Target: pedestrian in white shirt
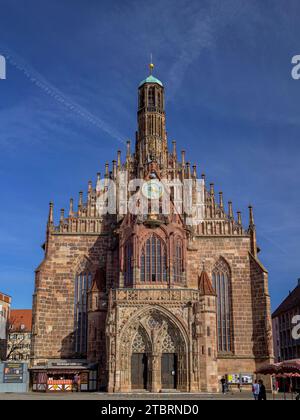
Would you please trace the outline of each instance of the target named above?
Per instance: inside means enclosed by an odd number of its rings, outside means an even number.
[[[260,386],[257,381],[256,379],[253,385],[252,384],[252,389],[253,395],[255,400],[258,400],[259,395],[260,391]]]

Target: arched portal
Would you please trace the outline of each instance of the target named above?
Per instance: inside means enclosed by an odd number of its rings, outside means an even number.
[[[116,383],[116,389],[123,391],[129,391],[135,389],[147,389],[153,392],[158,392],[163,389],[176,389],[188,391],[188,341],[186,332],[180,321],[172,314],[164,308],[153,307],[149,308],[139,311],[132,316],[123,328],[119,339],[120,369],[119,383]]]

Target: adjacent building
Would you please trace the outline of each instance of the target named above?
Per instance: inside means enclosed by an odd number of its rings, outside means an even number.
[[[244,377],[250,382],[258,367],[273,360],[272,328],[268,284],[268,273],[259,259],[253,210],[249,207],[249,222],[244,226],[240,212],[234,215],[232,201],[225,205],[222,192],[216,194],[213,183],[207,184],[205,175],[187,160],[185,150],[178,154],[175,140],[170,148],[167,139],[165,104],[165,90],[162,82],[151,74],[138,85],[137,129],[134,148],[127,142],[125,160],[119,151],[111,166],[106,163],[103,180],[98,173],[96,186],[90,180],[86,197],[80,191],[77,209],[72,198],[68,214],[61,210],[59,224],[55,223],[53,203],[50,203],[44,258],[36,273],[33,301],[33,319],[31,365],[34,390],[63,386],[62,378],[69,381],[82,374],[87,383],[97,373],[97,388],[113,392],[127,392],[137,389],[159,392],[164,389],[176,389],[182,391],[217,391],[221,376]],[[180,203],[174,187],[166,188],[166,182],[188,186],[188,194],[196,208],[197,223],[192,223],[190,211],[180,211]],[[104,214],[103,209],[109,200],[108,196],[113,190],[120,199]],[[135,203],[135,213],[127,205],[130,199]],[[170,203],[168,211],[164,208],[164,199]],[[182,139],[182,144],[188,144],[188,139]]]
[[[4,360],[6,359],[7,343],[8,321],[10,314],[11,297],[5,294],[0,292],[0,361]]]
[[[15,309],[10,311],[9,328],[8,334],[7,353],[7,360],[13,360],[29,362],[30,358],[31,339],[32,319],[32,309]]]
[[[279,362],[282,361],[300,358],[300,339],[293,338],[292,332],[296,325],[296,324],[293,320],[295,316],[300,316],[300,279],[298,279],[298,283],[294,290],[288,293],[289,294],[274,312],[272,316],[275,360]],[[299,325],[299,320],[297,322]]]

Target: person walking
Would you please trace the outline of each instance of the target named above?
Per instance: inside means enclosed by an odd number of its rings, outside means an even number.
[[[239,377],[237,387],[240,393],[241,391],[242,393],[242,385],[241,380]]]
[[[257,381],[256,379],[254,383],[252,386],[252,392],[255,400],[258,400],[259,395],[260,391],[260,386]]]
[[[74,378],[74,381],[76,392],[80,392],[80,375],[78,374],[76,374]]]
[[[259,380],[259,391],[258,400],[267,400],[266,394],[266,390],[265,386],[263,382],[263,380]]]
[[[220,381],[221,383],[222,389],[222,393],[225,394],[226,392],[226,380],[224,376],[223,376]]]

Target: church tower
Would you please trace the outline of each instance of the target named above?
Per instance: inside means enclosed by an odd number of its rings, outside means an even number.
[[[161,81],[152,75],[154,66],[151,62],[150,67],[150,75],[140,83],[138,91],[138,129],[136,137],[136,160],[139,172],[144,167],[154,161],[161,169],[166,166],[168,153],[166,128],[165,119],[165,108],[164,87]]]

